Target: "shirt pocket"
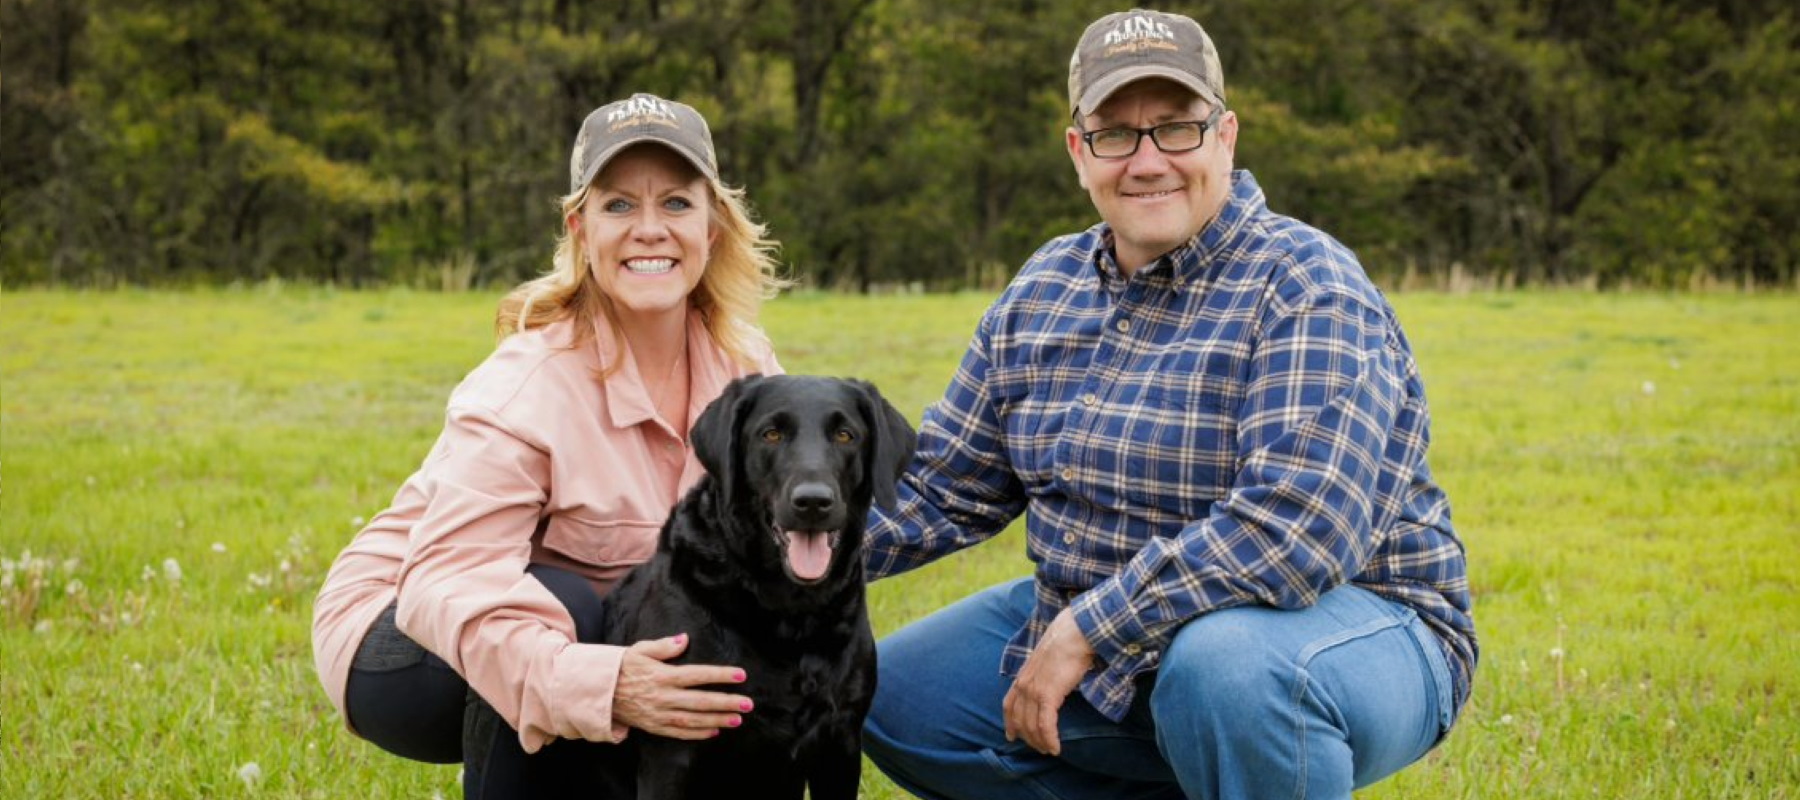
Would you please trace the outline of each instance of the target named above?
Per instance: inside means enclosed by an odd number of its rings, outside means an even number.
[[[1212,504],[1229,492],[1237,470],[1237,415],[1244,399],[1244,381],[1238,376],[1240,360],[1221,348],[1203,347],[1176,351],[1165,355],[1148,375],[1140,409],[1127,418],[1125,435],[1127,476],[1124,493],[1133,500],[1192,521],[1208,516]]]
[[[546,521],[542,537],[542,546],[569,558],[599,567],[633,566],[647,561],[657,549],[661,523],[652,521],[595,521],[564,513],[551,515]]]

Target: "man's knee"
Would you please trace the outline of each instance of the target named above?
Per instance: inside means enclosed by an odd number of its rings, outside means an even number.
[[[1152,695],[1152,705],[1161,725],[1165,709],[1178,714],[1198,713],[1228,722],[1236,713],[1265,709],[1273,702],[1280,702],[1291,687],[1294,667],[1290,656],[1270,644],[1266,627],[1276,612],[1260,608],[1242,608],[1220,611],[1198,617],[1183,627],[1162,657]]]

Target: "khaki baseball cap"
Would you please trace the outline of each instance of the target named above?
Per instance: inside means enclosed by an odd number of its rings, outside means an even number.
[[[1106,15],[1093,23],[1083,33],[1070,62],[1069,93],[1072,113],[1082,116],[1090,114],[1113,93],[1130,82],[1151,77],[1167,78],[1186,87],[1218,108],[1225,102],[1224,80],[1217,51],[1208,34],[1191,18],[1177,14],[1135,9]]]
[[[646,142],[664,145],[684,157],[704,176],[716,185],[719,181],[715,152],[708,125],[702,116],[690,106],[644,93],[637,93],[626,99],[613,102],[592,111],[584,121],[573,146],[570,169],[572,194],[580,191],[591,183],[606,163],[629,146]]]

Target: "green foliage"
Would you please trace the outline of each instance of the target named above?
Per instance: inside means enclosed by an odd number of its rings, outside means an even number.
[[[0,797],[457,797],[456,768],[404,762],[352,737],[334,717],[314,676],[308,640],[311,600],[335,554],[417,465],[438,431],[449,389],[491,349],[492,293],[351,292],[270,284],[240,290],[180,292],[9,292],[0,297],[0,426],[6,434],[0,468]],[[1409,293],[1394,297],[1432,391],[1434,470],[1449,491],[1468,552],[1483,654],[1473,699],[1454,733],[1427,759],[1360,797],[1560,798],[1564,797],[1795,798],[1800,776],[1792,735],[1800,723],[1800,578],[1800,349],[1800,304],[1793,295],[1528,293],[1457,295]],[[764,322],[789,371],[867,377],[912,418],[941,393],[989,295],[967,294],[871,298],[805,293],[772,302]],[[871,588],[874,627],[884,634],[976,589],[1030,570],[1017,532]],[[905,796],[866,767],[864,797]]]
[[[537,274],[547,266],[569,141],[586,111],[636,90],[690,101],[712,120],[725,177],[744,186],[781,241],[791,269],[814,287],[951,289],[998,283],[1046,239],[1096,221],[1064,152],[1066,62],[1081,28],[1116,5],[1015,0],[954,4],[914,0],[633,0],[618,3],[271,0],[7,0],[0,13],[15,46],[0,50],[0,120],[7,146],[0,154],[0,281],[18,284],[161,285],[292,279],[352,286],[414,284],[448,264],[468,265],[465,285],[500,286]],[[1800,30],[1786,5],[1760,0],[1721,5],[1652,0],[1594,4],[1437,0],[1320,4],[1306,0],[1221,0],[1177,5],[1203,22],[1221,48],[1231,100],[1243,123],[1239,161],[1257,172],[1276,208],[1322,226],[1364,255],[1374,274],[1621,286],[1732,283],[1793,285],[1800,246],[1800,152],[1794,144]]]

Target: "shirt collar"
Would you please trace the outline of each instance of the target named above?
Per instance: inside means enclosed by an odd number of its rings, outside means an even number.
[[[624,429],[656,420],[655,406],[643,377],[634,359],[627,357],[610,324],[602,318],[595,321],[595,344],[603,369],[618,363],[605,377],[603,384],[610,420],[615,428]],[[727,355],[714,344],[702,313],[690,307],[686,316],[687,344],[685,359],[690,378],[689,404],[687,426],[691,430],[693,421],[711,400],[719,395],[731,376]]]

